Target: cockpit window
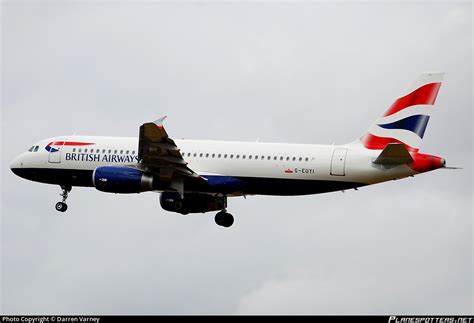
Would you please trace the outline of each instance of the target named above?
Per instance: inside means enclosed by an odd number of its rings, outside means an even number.
[[[39,148],[39,146],[33,146],[29,149],[27,150],[30,152],[37,152]]]

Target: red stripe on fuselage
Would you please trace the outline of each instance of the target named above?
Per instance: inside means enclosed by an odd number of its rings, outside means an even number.
[[[396,139],[388,137],[380,137],[367,133],[360,139],[365,148],[375,150],[380,150],[384,149],[387,144],[392,143],[399,143],[403,144],[408,151],[412,152],[416,152],[419,150],[418,149],[410,146]]]
[[[423,104],[424,105],[434,105],[441,83],[429,83],[417,89],[403,97],[397,99],[392,105],[385,113],[383,117],[391,115],[399,111],[411,106]]]
[[[78,142],[60,141],[54,141],[56,142],[51,142],[47,145],[50,146],[79,146],[94,145],[95,143]]]

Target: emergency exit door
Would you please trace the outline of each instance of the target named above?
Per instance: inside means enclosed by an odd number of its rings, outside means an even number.
[[[331,163],[331,167],[330,174],[334,176],[345,176],[345,164],[347,152],[347,148],[335,148],[333,152]]]

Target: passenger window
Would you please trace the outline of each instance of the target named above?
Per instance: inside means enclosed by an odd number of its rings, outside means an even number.
[[[129,154],[129,150],[127,150],[126,152],[127,156]]]
[[[79,153],[83,151],[82,150],[80,147],[78,150]]]
[[[120,150],[120,154],[123,154],[123,150]]]
[[[212,155],[212,158],[216,157],[215,156],[214,152]]]
[[[117,150],[114,150],[114,154],[117,154]]]
[[[295,161],[296,159],[296,157],[292,157],[294,158],[291,160]]]
[[[286,157],[286,161],[289,161],[289,157]]]
[[[305,160],[307,163],[309,159],[308,158],[307,156],[305,159]]]
[[[244,155],[243,154],[242,159],[245,159],[246,157],[246,155]]]
[[[255,159],[258,160],[258,155],[255,155]]]
[[[281,156],[280,159],[281,162],[283,160],[283,156]]]
[[[206,153],[206,156],[204,157],[208,158],[209,157],[209,153]]]
[[[270,160],[271,158],[271,156],[269,156],[268,155],[267,160]]]
[[[227,154],[224,154],[224,158],[227,158]]]
[[[239,159],[240,155],[236,155],[236,158]]]
[[[276,160],[277,160],[277,157],[275,155],[273,159]]]
[[[88,148],[84,149],[84,152],[87,153],[88,149],[86,149]]]
[[[76,148],[74,148],[73,147],[72,152],[76,152]]]
[[[191,153],[188,153],[187,156],[190,157],[191,155]]]
[[[197,155],[197,153],[194,153],[193,156],[196,157]]]
[[[302,157],[299,157],[299,161],[302,161]]]
[[[108,152],[110,155],[112,151],[111,150],[110,148],[108,151]],[[80,151],[80,150],[79,149],[79,151]]]
[[[133,156],[135,153],[134,149],[132,152]]]
[[[233,158],[233,154],[231,154],[230,156],[231,160]]]
[[[202,157],[203,155],[203,153],[200,153],[199,157]]]
[[[106,150],[104,149],[103,148],[102,153],[104,153],[105,155]]]
[[[221,154],[218,154],[218,158],[221,158]]]
[[[252,155],[249,155],[249,159],[252,159]],[[245,158],[245,155],[244,156]]]
[[[263,161],[265,158],[265,156],[262,155],[261,158]]]

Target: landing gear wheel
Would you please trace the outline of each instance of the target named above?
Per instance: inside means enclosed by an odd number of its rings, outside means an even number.
[[[221,225],[225,227],[231,227],[234,222],[234,218],[231,213],[227,213],[225,214],[224,223]]]
[[[225,221],[225,217],[226,213],[225,211],[221,211],[217,213],[215,217],[215,223],[220,226],[224,226],[223,225]]]
[[[225,227],[231,227],[234,222],[234,217],[229,213],[228,213],[224,210],[219,212],[218,212],[215,217],[215,221],[217,225]]]
[[[71,186],[61,186],[62,192],[60,195],[62,198],[62,202],[60,202],[56,203],[55,208],[56,210],[60,212],[64,212],[67,210],[67,206],[66,202],[68,195],[72,188]]]
[[[57,203],[56,203],[55,207],[57,211],[61,212],[65,212],[67,209],[67,204],[63,202],[59,202]]]

